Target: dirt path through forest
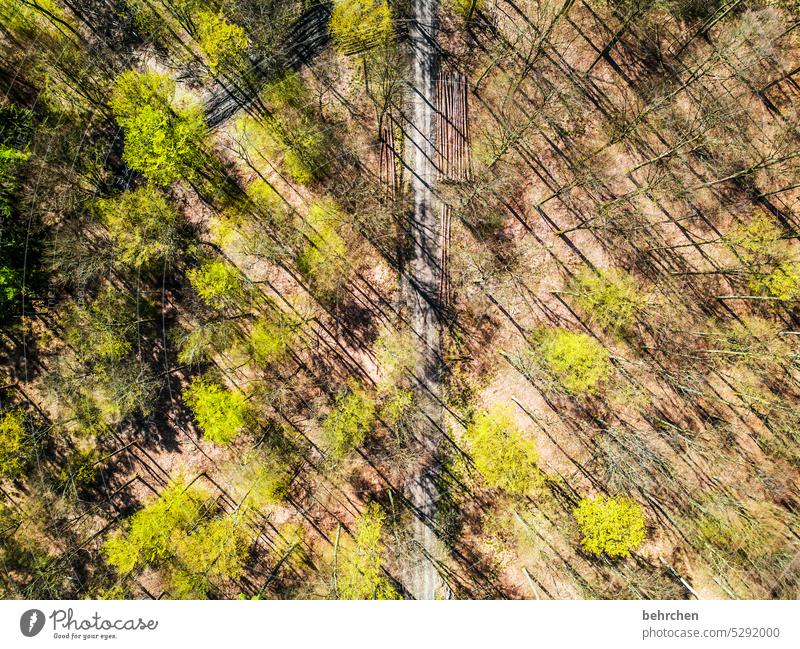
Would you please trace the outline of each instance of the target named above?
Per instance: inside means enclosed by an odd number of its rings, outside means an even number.
[[[408,483],[408,495],[418,515],[414,524],[414,545],[406,585],[415,599],[434,599],[442,596],[438,572],[432,559],[438,555],[438,544],[434,526],[439,499],[437,481],[443,419],[441,400],[441,326],[438,310],[442,271],[440,264],[441,252],[441,210],[434,191],[437,173],[435,165],[436,87],[439,65],[436,40],[438,0],[414,0],[413,8],[414,14],[409,30],[413,61],[411,87],[412,114],[407,145],[414,209],[412,221],[413,257],[409,262],[406,289],[414,329],[420,340],[421,355],[418,371],[422,384],[420,391],[420,439],[423,456],[420,474]]]

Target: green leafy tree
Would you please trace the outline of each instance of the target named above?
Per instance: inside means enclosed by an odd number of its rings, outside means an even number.
[[[126,192],[112,199],[100,199],[96,204],[100,219],[108,231],[121,262],[137,268],[148,267],[155,262],[171,258],[177,251],[178,245],[177,232],[179,224],[179,217],[177,212],[161,192],[150,186],[144,186],[135,190]]]
[[[237,136],[244,144],[246,149],[253,152],[255,158],[281,158],[282,166],[295,182],[305,185],[324,179],[329,171],[330,152],[328,139],[319,126],[319,119],[310,109],[312,102],[299,75],[291,73],[268,86],[263,95],[263,99],[271,108],[270,114],[262,119],[243,117],[237,124]]]
[[[131,516],[124,527],[123,532],[108,539],[103,546],[103,551],[109,564],[116,568],[121,575],[127,575],[139,568],[147,566],[158,567],[170,561],[174,556],[177,545],[205,514],[208,495],[196,487],[187,487],[183,480],[178,480],[163,490],[158,498]]]
[[[479,414],[467,429],[466,437],[475,466],[490,486],[507,492],[514,495],[525,495],[542,482],[542,475],[538,468],[539,457],[534,440],[524,435],[517,427],[509,407],[498,405],[494,405],[489,411]]]
[[[289,487],[291,476],[289,467],[283,459],[279,459],[272,454],[261,450],[252,450],[245,454],[241,462],[229,468],[232,475],[231,479],[243,505],[259,510],[266,506],[281,503],[285,497]]]
[[[0,416],[0,477],[15,479],[21,478],[30,466],[36,454],[36,444],[28,424],[28,419],[24,410],[19,408],[7,411]]]
[[[451,0],[453,11],[458,15],[465,20],[471,20],[479,11],[485,11],[486,5],[486,0]]]
[[[411,390],[395,389],[387,393],[380,406],[380,418],[388,425],[392,427],[407,423],[410,419],[415,401],[413,392]]]
[[[57,479],[58,484],[61,489],[81,493],[92,486],[98,480],[101,456],[95,447],[86,450],[74,449],[68,454],[65,465],[58,474]]]
[[[338,398],[334,408],[327,416],[322,423],[322,431],[329,455],[335,462],[342,459],[365,441],[367,435],[372,429],[375,418],[375,402],[364,390],[356,385],[351,385],[349,390]]]
[[[9,218],[12,214],[13,199],[19,185],[18,175],[22,164],[28,161],[31,155],[27,148],[33,132],[33,115],[31,111],[11,105],[12,106],[0,106],[0,218]]]
[[[0,107],[0,226],[1,230],[0,243],[0,322],[5,322],[20,313],[24,289],[22,268],[35,268],[37,260],[32,254],[31,238],[27,227],[22,226],[23,220],[16,218],[20,208],[18,195],[23,171],[31,154],[27,148],[33,132],[33,116],[31,111],[11,105]],[[29,284],[31,278],[29,269],[27,279]]]
[[[115,364],[129,356],[134,349],[130,338],[136,334],[136,309],[129,297],[113,287],[107,285],[88,306],[75,306],[66,318],[65,337],[83,363],[94,366],[104,373],[112,370]]]
[[[760,273],[754,273],[749,282],[750,289],[757,295],[765,295],[781,301],[795,301],[800,300],[800,266],[797,261],[788,261],[779,263],[772,271]]]
[[[318,201],[312,205],[306,217],[305,230],[309,242],[298,260],[298,265],[302,273],[310,278],[318,292],[324,297],[329,297],[335,294],[343,283],[348,270],[345,261],[347,253],[346,243],[339,233],[338,228],[344,217],[336,205],[328,201]]]
[[[748,283],[750,290],[757,295],[767,296],[782,301],[791,301],[800,300],[800,265],[789,241],[784,238],[782,230],[771,215],[760,210],[751,221],[735,228],[727,235],[728,245],[748,264]]]
[[[578,305],[588,314],[591,320],[605,330],[615,335],[622,335],[629,333],[637,318],[647,304],[647,298],[637,290],[634,278],[624,271],[609,269],[597,273],[587,270],[577,276],[572,287],[572,292]]]
[[[196,324],[188,331],[180,330],[175,336],[179,350],[178,359],[180,363],[190,365],[198,364],[211,360],[214,354],[229,349],[240,340],[240,333],[235,321],[228,319],[214,321]]]
[[[581,543],[586,551],[598,556],[605,554],[611,557],[626,557],[641,545],[646,535],[644,514],[640,505],[630,498],[618,496],[607,498],[602,495],[592,498],[583,498],[573,512],[583,536]]]
[[[19,271],[8,266],[0,266],[0,321],[5,321],[11,317],[19,303],[22,292],[22,277]]]
[[[339,599],[354,600],[386,600],[399,598],[397,591],[382,571],[381,550],[380,540],[386,514],[377,503],[369,502],[355,525],[353,544],[343,550],[340,563],[336,566],[337,574],[337,591]]]
[[[63,26],[70,25],[70,18],[64,12],[55,0],[37,0],[33,2],[26,0],[0,0],[0,16],[5,27],[15,31],[30,32],[37,35],[45,33],[51,38],[58,39],[62,38],[67,32],[63,31]]]
[[[195,171],[204,161],[202,149],[207,130],[202,111],[197,107],[174,106],[175,83],[166,76],[153,72],[141,73],[131,70],[120,75],[110,102],[118,123],[125,129],[125,140],[124,159],[132,169],[140,172],[157,185],[169,185],[181,179],[193,177]]]
[[[69,346],[59,357],[48,384],[56,393],[61,401],[70,405],[84,430],[100,434],[107,432],[105,427],[118,423],[136,411],[146,414],[152,409],[154,391],[159,387],[151,369],[138,358],[136,352],[143,335],[147,334],[151,304],[106,285],[90,304],[69,307],[64,319],[64,338]]]
[[[238,578],[242,575],[250,544],[249,532],[245,520],[240,514],[218,516],[204,523],[189,535],[180,539],[176,546],[177,556],[185,570],[197,574],[201,574],[206,577]]]
[[[249,40],[244,30],[239,26],[228,21],[221,11],[217,13],[201,8],[193,17],[197,28],[197,42],[206,59],[207,63],[212,74],[216,74],[221,70],[241,68],[246,59],[246,55],[249,44]]]
[[[729,244],[745,261],[757,263],[767,263],[775,261],[783,257],[785,252],[785,243],[782,239],[782,230],[772,217],[763,211],[759,211],[754,215],[753,219],[732,229],[728,234],[727,239]]]
[[[291,349],[297,338],[300,322],[292,314],[282,313],[268,316],[263,316],[256,321],[251,330],[249,344],[254,359],[260,364],[276,363],[282,360]]]
[[[187,276],[193,287],[204,302],[213,308],[218,309],[231,308],[241,303],[248,296],[244,276],[236,267],[222,259],[207,259],[202,261],[199,267],[188,272]]]
[[[391,12],[387,0],[335,0],[330,22],[330,30],[336,49],[340,52],[346,54],[352,54],[364,51],[376,46],[390,42],[394,36],[394,31]]]
[[[192,411],[205,438],[218,445],[229,445],[246,426],[248,422],[248,414],[247,398],[239,392],[227,389],[218,383],[204,377],[195,379],[185,392],[184,399]]]
[[[610,360],[608,351],[596,340],[585,334],[572,332],[559,328],[544,332],[536,348],[546,368],[559,382],[568,393],[579,395],[596,393],[600,385],[610,377],[613,367]]]

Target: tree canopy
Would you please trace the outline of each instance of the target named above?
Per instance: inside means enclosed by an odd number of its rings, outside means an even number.
[[[539,458],[535,442],[519,430],[513,418],[511,408],[497,404],[487,411],[478,414],[473,423],[467,428],[466,437],[476,467],[486,481],[491,487],[503,490],[513,495],[523,495],[528,493],[543,480],[537,465]]]
[[[646,535],[644,515],[641,506],[630,498],[620,496],[608,497],[583,498],[573,512],[583,536],[581,543],[585,550],[597,556],[605,554],[611,557],[626,557],[640,546]]]
[[[359,600],[386,600],[399,598],[397,591],[382,571],[381,548],[381,536],[386,517],[385,513],[377,503],[370,502],[365,507],[355,526],[353,543],[343,549],[337,571],[337,591],[340,599]]]
[[[133,69],[119,75],[111,101],[111,105],[118,123],[125,129],[125,141],[124,158],[130,167],[158,185],[169,185],[179,180],[191,178],[204,161],[203,144],[207,130],[202,112],[197,107],[177,105],[174,101],[175,83],[165,75],[154,72],[139,73]]]
[[[187,404],[191,409],[205,438],[219,445],[226,445],[231,443],[245,428],[248,422],[248,412],[246,396],[237,391],[228,389],[209,378],[200,377],[193,380],[192,384],[185,392],[184,398]]]

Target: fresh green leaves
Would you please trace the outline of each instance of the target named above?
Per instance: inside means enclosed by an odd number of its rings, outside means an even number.
[[[190,270],[187,275],[190,282],[202,300],[212,308],[219,309],[230,308],[240,303],[246,296],[245,278],[236,267],[222,259],[204,259],[198,268]]]
[[[350,389],[336,400],[335,407],[327,416],[322,423],[322,431],[328,452],[334,461],[341,460],[364,442],[373,425],[375,417],[375,404],[373,399],[368,395],[364,389],[355,385],[351,385]]]
[[[24,410],[17,408],[0,414],[0,477],[15,479],[22,477],[32,462],[36,451],[35,441],[29,427],[28,419]]]
[[[610,377],[613,367],[610,361],[608,351],[595,339],[585,334],[558,328],[540,332],[538,343],[534,346],[533,353],[540,355],[544,366],[568,393],[576,395],[583,395],[596,393],[604,382]]]
[[[782,230],[772,217],[764,212],[758,212],[751,221],[735,228],[729,233],[727,239],[730,246],[748,265],[748,286],[756,295],[774,298],[780,301],[794,301],[800,299],[800,265],[789,241],[784,239]]]
[[[126,575],[141,567],[148,565],[158,567],[174,555],[176,542],[191,530],[204,512],[207,495],[197,488],[187,487],[183,481],[179,480],[163,490],[159,498],[131,516],[122,535],[111,537],[104,545],[103,550],[109,564],[115,567],[120,574]]]
[[[199,108],[174,105],[175,84],[166,76],[154,72],[140,73],[130,70],[118,78],[111,102],[112,108],[119,124],[125,129],[125,142],[124,159],[132,169],[140,172],[157,185],[170,185],[178,180],[193,177],[195,171],[204,161],[202,147],[207,131],[203,115]]]
[[[581,543],[586,551],[598,556],[605,554],[611,557],[626,557],[641,545],[645,538],[645,519],[641,506],[630,498],[620,496],[610,497],[598,496],[594,498],[583,498],[573,512],[583,536]]]
[[[382,571],[380,539],[385,519],[385,513],[377,503],[371,502],[366,505],[362,514],[356,523],[354,533],[354,542],[345,547],[342,552],[341,562],[337,567],[337,592],[339,599],[356,600],[366,600],[370,599],[385,600],[399,598],[397,591]]]
[[[147,268],[155,262],[168,259],[175,253],[177,245],[177,230],[179,223],[178,213],[163,194],[153,186],[144,186],[110,199],[98,200],[96,206],[101,220],[107,229],[113,242],[120,261],[135,268]]]
[[[208,378],[201,377],[195,379],[185,392],[184,399],[192,411],[205,438],[218,445],[229,445],[246,426],[248,422],[248,410],[245,396],[239,392],[228,389]]]
[[[330,30],[336,49],[343,54],[353,54],[362,52],[376,46],[390,42],[394,36],[391,11],[386,0],[335,0],[330,22]]]
[[[519,430],[508,407],[496,405],[489,410],[478,415],[466,431],[466,438],[475,465],[490,487],[503,490],[513,495],[525,495],[542,482],[542,476],[537,466],[539,458],[534,441]]]
[[[647,298],[637,288],[633,277],[621,270],[609,269],[596,272],[587,270],[578,274],[573,283],[572,290],[577,304],[589,315],[590,319],[604,330],[614,335],[622,337],[630,332],[638,317],[647,304]]]
[[[198,45],[205,56],[212,75],[227,69],[235,69],[241,67],[245,60],[247,50],[249,46],[249,39],[241,27],[228,21],[221,11],[217,13],[202,8],[194,17],[197,28],[197,39]]]

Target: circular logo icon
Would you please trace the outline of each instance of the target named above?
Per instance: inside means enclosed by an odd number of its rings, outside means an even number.
[[[20,619],[20,629],[23,635],[27,637],[32,637],[40,633],[44,626],[45,622],[45,616],[43,612],[37,609],[31,609],[24,612]]]

